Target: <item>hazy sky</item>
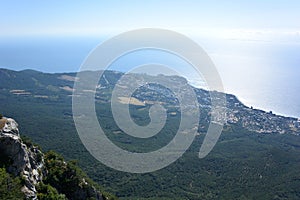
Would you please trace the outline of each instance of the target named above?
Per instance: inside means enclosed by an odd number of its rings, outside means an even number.
[[[232,1],[210,0],[212,1],[190,0],[153,0],[149,1],[135,0],[113,0],[107,1],[95,0],[88,1],[64,0],[60,1],[46,0],[41,1],[35,0],[18,1],[14,0],[1,1],[0,7],[0,19],[1,35],[46,35],[53,34],[57,35],[68,34],[86,34],[99,34],[123,31],[129,30],[135,28],[148,27],[167,28],[175,30],[180,30],[187,34],[201,32],[202,29],[214,29],[229,30],[233,29],[259,31],[298,31],[300,28],[300,1],[296,0],[270,0]]]
[[[266,109],[271,109],[277,112],[300,117],[300,95],[296,95],[300,90],[300,23],[300,0],[268,0],[234,1],[212,0],[208,1],[194,0],[138,0],[115,0],[103,1],[99,0],[83,1],[69,0],[65,1],[41,0],[10,0],[4,1],[0,0],[0,67],[19,70],[29,68],[50,72],[67,71],[76,71],[86,56],[98,43],[115,35],[129,30],[148,27],[153,28],[162,28],[177,31],[189,37],[199,43],[210,56],[218,69],[224,84],[226,92],[237,94],[245,103]],[[84,40],[79,42],[78,38],[83,36]]]

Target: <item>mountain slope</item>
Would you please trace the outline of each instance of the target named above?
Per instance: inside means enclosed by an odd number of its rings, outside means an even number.
[[[62,102],[70,105],[74,82],[76,81],[76,73],[70,73],[52,74],[39,72],[31,70],[15,71],[4,69],[0,69],[0,100],[15,98],[36,102],[53,103]],[[227,123],[232,124],[240,123],[243,127],[251,131],[262,133],[287,133],[300,134],[300,119],[289,117],[278,116],[272,113],[248,107],[238,100],[234,95],[226,94],[227,102]],[[146,101],[148,105],[154,104],[150,102],[160,102],[174,106],[177,101],[173,93],[158,85],[151,84],[144,87],[139,88],[137,92],[132,96],[142,102]],[[99,87],[96,91],[96,103],[110,103],[111,91],[123,73],[112,71],[106,71],[100,80]],[[199,103],[200,109],[205,111],[204,115],[206,122],[209,122],[210,115],[209,114],[211,104],[210,95],[208,91],[198,88],[194,88]],[[159,76],[159,78],[167,82],[176,80],[178,84],[187,84],[186,80],[177,76]],[[147,79],[151,80],[151,76],[139,74],[132,74],[132,79],[138,84],[139,80]],[[92,72],[81,72],[86,73],[94,74]]]
[[[227,95],[227,121],[220,139],[211,153],[203,159],[198,159],[199,150],[209,121],[210,100],[208,91],[195,88],[201,112],[199,128],[199,134],[187,152],[178,160],[168,167],[153,173],[143,174],[132,174],[116,171],[105,166],[91,156],[83,146],[77,134],[73,120],[71,103],[71,97],[73,85],[75,80],[75,73],[51,74],[30,71],[18,72],[7,70],[0,70],[1,77],[0,96],[1,112],[8,116],[13,116],[21,125],[21,131],[46,150],[54,150],[62,154],[67,160],[76,159],[81,167],[97,182],[122,199],[256,199],[299,199],[300,150],[299,119],[274,115],[273,113],[258,110],[244,106],[234,95]],[[114,121],[111,112],[110,96],[114,85],[123,73],[108,71],[100,81],[96,96],[96,111],[101,125],[111,140],[117,145],[130,151],[141,152],[149,152],[160,148],[167,144],[173,137],[177,129],[180,118],[180,112],[177,108],[176,100],[171,93],[157,85],[150,85],[141,88],[133,97],[142,102],[147,101],[145,106],[130,104],[131,114],[136,122],[142,124],[149,122],[148,111],[154,101],[167,104],[168,116],[166,126],[159,134],[146,140],[137,139],[129,136],[120,130]],[[171,77],[161,76],[166,80]],[[178,81],[185,81],[177,76]],[[15,76],[19,78],[10,78]]]
[[[96,199],[100,200],[107,199],[113,199],[113,197],[107,197],[103,195],[97,190],[95,186],[99,187],[93,182],[76,166],[74,162],[65,162],[63,158],[53,151],[43,154],[38,147],[33,145],[28,139],[22,140],[19,134],[18,125],[12,118],[5,118],[1,116],[0,120],[2,125],[0,131],[1,172],[1,176],[0,181],[5,182],[11,186],[2,185],[1,191],[6,189],[6,193],[1,193],[0,195],[1,199],[71,199]]]

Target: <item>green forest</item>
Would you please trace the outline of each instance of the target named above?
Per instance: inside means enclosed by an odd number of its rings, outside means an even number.
[[[203,133],[197,136],[192,145],[181,158],[166,168],[151,173],[141,174],[134,174],[117,171],[104,165],[91,156],[79,139],[73,120],[71,99],[65,91],[59,92],[55,90],[58,86],[49,87],[49,82],[60,85],[58,80],[47,74],[37,75],[38,72],[25,72],[33,76],[42,76],[41,81],[29,82],[18,88],[27,87],[32,94],[39,90],[40,94],[52,96],[51,98],[35,98],[31,96],[22,96],[9,93],[9,89],[0,88],[0,101],[2,106],[0,111],[4,116],[12,117],[18,122],[21,134],[28,137],[41,146],[42,150],[46,152],[50,151],[47,158],[55,160],[48,163],[56,177],[50,176],[40,188],[42,198],[44,190],[51,190],[53,195],[67,194],[69,189],[63,188],[59,179],[64,177],[59,164],[61,157],[50,152],[55,151],[62,155],[70,164],[70,169],[78,165],[95,182],[101,185],[102,191],[106,191],[124,200],[165,199],[191,200],[206,199],[252,199],[259,200],[274,199],[278,200],[289,199],[300,199],[300,137],[292,134],[268,134],[252,132],[243,128],[241,124],[229,124],[225,126],[222,134],[217,144],[207,157],[199,160],[198,153],[204,137]],[[103,100],[96,104],[96,110],[100,123],[108,136],[114,143],[123,148],[135,152],[146,152],[161,148],[170,141],[174,135],[174,130],[177,130],[180,115],[168,115],[167,123],[160,133],[146,140],[131,137],[119,130],[112,117],[110,103],[105,101],[106,95]],[[131,114],[137,123],[144,123],[149,120],[148,111],[149,107],[131,106]],[[19,187],[19,181],[11,177],[11,183]],[[56,190],[48,188],[47,184],[55,185]],[[8,176],[3,169],[0,173],[2,177]],[[75,169],[76,173],[83,173]]]

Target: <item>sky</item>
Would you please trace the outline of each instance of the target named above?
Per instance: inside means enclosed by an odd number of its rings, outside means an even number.
[[[198,43],[211,57],[219,72],[226,92],[236,94],[244,103],[260,108],[273,110],[278,113],[300,117],[300,95],[296,95],[300,89],[300,81],[298,77],[300,70],[300,1],[294,0],[273,0],[231,1],[213,0],[209,1],[195,0],[155,0],[145,1],[129,0],[123,1],[112,0],[108,1],[98,0],[85,1],[69,0],[54,1],[46,0],[41,1],[35,0],[20,1],[14,0],[0,0],[0,67],[18,70],[30,68],[46,72],[77,71],[85,58],[98,44],[111,37],[126,31],[142,28],[161,28],[176,31],[187,36]],[[197,80],[190,80],[196,84]]]
[[[99,0],[83,1],[70,0],[54,1],[46,0],[42,1],[34,0],[20,1],[12,0],[2,1],[0,8],[0,17],[1,35],[23,35],[83,35],[111,33],[144,27],[153,27],[180,30],[186,33],[196,33],[204,29],[219,29],[228,31],[235,29],[249,31],[297,31],[300,27],[300,14],[299,10],[300,6],[300,2],[296,0],[268,0],[262,1],[258,0],[246,1],[218,1],[214,0],[210,1],[192,0],[166,0],[162,1],[158,0],[145,1],[129,0],[124,1],[120,0],[103,1]]]

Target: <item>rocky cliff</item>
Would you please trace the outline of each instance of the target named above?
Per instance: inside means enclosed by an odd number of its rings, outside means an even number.
[[[13,119],[9,118],[1,118],[2,129],[0,131],[0,148],[1,156],[6,157],[8,162],[7,171],[15,176],[21,176],[25,183],[22,189],[28,199],[37,199],[36,193],[37,193],[35,185],[42,181],[44,175],[46,171],[45,170],[43,156],[41,152],[38,148],[33,146],[28,147],[21,141],[18,129],[18,124]]]
[[[54,170],[46,167],[49,166],[49,162],[55,162],[52,160],[45,160],[45,156],[39,149],[39,148],[31,144],[25,144],[19,135],[18,125],[14,119],[2,117],[0,120],[0,151],[1,160],[5,162],[6,171],[16,177],[21,177],[23,185],[22,190],[26,197],[26,199],[38,199],[38,188],[43,183],[45,179],[47,183],[47,176],[52,177],[51,172]],[[76,176],[80,183],[73,181],[71,191],[66,194],[62,194],[63,199],[89,199],[89,198],[101,200],[106,198],[92,185],[86,181],[75,172],[69,175],[72,176]],[[73,170],[62,158],[60,162],[56,161],[53,167],[57,167]],[[63,193],[62,188],[56,188],[53,186],[59,193]],[[67,175],[63,178],[70,180],[75,180]],[[58,180],[58,182],[63,182],[63,180]],[[60,166],[57,165],[61,162]]]

